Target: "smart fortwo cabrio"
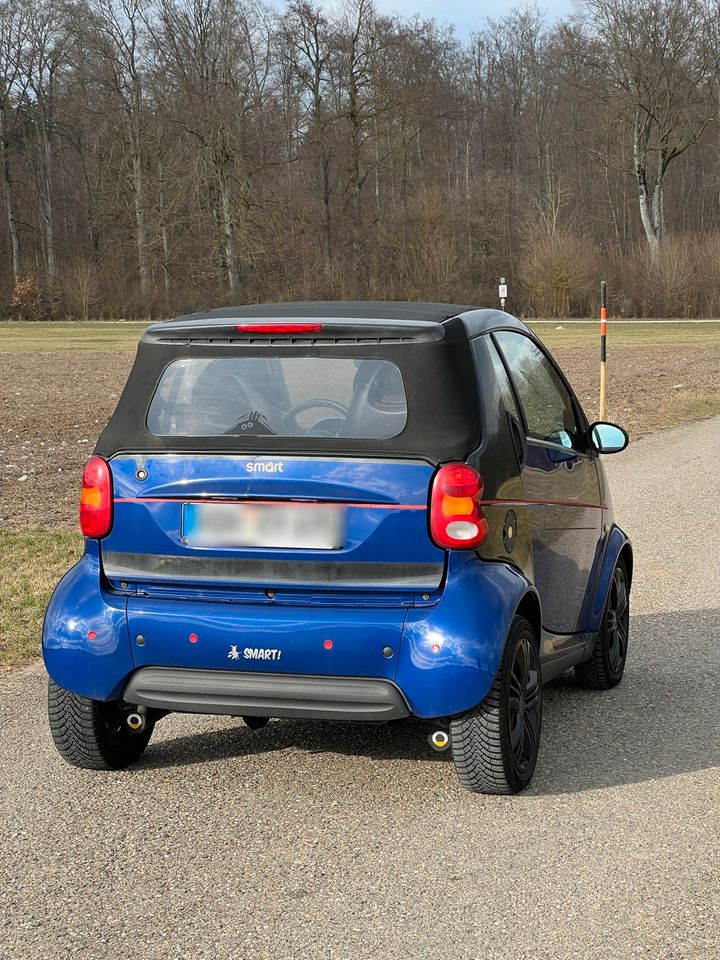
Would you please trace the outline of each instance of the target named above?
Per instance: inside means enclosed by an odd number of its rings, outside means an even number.
[[[247,306],[209,311],[150,326],[143,335],[126,388],[83,473],[80,512],[85,554],[56,587],[46,613],[42,643],[49,681],[49,725],[60,755],[77,767],[119,769],[139,760],[158,721],[169,712],[236,715],[255,730],[274,717],[376,723],[411,717],[432,721],[436,746],[449,746],[461,784],[479,793],[514,793],[528,786],[535,768],[540,740],[543,684],[572,667],[580,686],[606,690],[621,681],[626,658],[633,558],[629,540],[616,523],[599,454],[623,450],[629,438],[619,426],[587,420],[564,375],[529,327],[504,312],[448,304],[322,302]]]

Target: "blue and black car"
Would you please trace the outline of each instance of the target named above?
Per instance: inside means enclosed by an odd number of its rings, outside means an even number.
[[[626,658],[633,557],[629,540],[616,523],[599,454],[623,450],[628,435],[613,423],[589,423],[563,372],[529,328],[505,312],[450,304],[324,302],[259,305],[213,310],[150,326],[144,333],[125,389],[83,473],[80,513],[86,551],[53,592],[44,623],[43,648],[49,679],[49,726],[60,754],[73,765],[96,769],[119,769],[139,760],[158,721],[169,712],[236,715],[255,730],[274,717],[376,723],[411,717],[432,721],[433,743],[450,747],[461,784],[480,793],[514,793],[531,782],[540,743],[543,683],[572,668],[580,686],[606,690],[621,681]]]

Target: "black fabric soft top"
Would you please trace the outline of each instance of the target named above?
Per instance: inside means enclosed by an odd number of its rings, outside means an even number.
[[[479,394],[467,331],[462,320],[455,315],[465,308],[443,304],[360,304],[342,303],[260,305],[211,311],[151,326],[140,342],[136,359],[114,414],[98,440],[96,452],[107,459],[121,452],[146,453],[172,452],[286,454],[413,457],[439,462],[463,458],[479,445],[481,435]],[[154,435],[146,428],[147,411],[162,372],[174,360],[189,357],[251,356],[286,357],[290,351],[293,355],[390,360],[400,368],[408,397],[408,420],[402,434],[389,440],[314,437],[234,436],[224,435],[205,438]],[[260,338],[255,335],[238,335],[229,320],[331,319],[328,327],[336,336],[316,335]],[[392,318],[383,314],[394,308]]]
[[[167,327],[174,324],[193,321],[232,319],[336,319],[440,322],[475,308],[470,306],[446,303],[382,301],[296,301],[294,302],[264,303],[225,307],[180,316],[153,327]]]

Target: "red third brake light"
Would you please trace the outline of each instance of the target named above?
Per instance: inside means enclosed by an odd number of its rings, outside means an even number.
[[[449,549],[475,549],[483,543],[488,534],[488,524],[479,505],[483,492],[483,480],[475,469],[464,463],[442,465],[436,474],[432,485],[430,507],[430,530],[432,538],[438,546]]]
[[[286,335],[293,334],[316,333],[322,331],[323,327],[322,323],[277,323],[263,324],[252,323],[248,324],[239,324],[235,326],[235,330],[245,333],[272,334]]]
[[[110,530],[112,526],[113,507],[112,496],[112,485],[109,466],[101,457],[94,455],[88,460],[83,473],[80,504],[80,524],[82,533],[85,537],[92,538],[104,537]]]

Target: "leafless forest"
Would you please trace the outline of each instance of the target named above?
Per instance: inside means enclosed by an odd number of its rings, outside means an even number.
[[[549,26],[533,8],[517,9],[500,21],[481,21],[469,39],[458,39],[449,25],[381,15],[370,0],[346,0],[331,9],[293,0],[280,9],[257,0],[11,0],[0,4],[0,158],[3,216],[0,228],[0,309],[3,315],[30,319],[161,316],[211,304],[267,299],[350,297],[435,299],[494,304],[499,275],[510,280],[510,308],[526,314],[587,314],[594,309],[598,279],[609,280],[615,314],[720,315],[720,148],[719,106],[720,20],[716,0],[587,0],[570,20]]]

